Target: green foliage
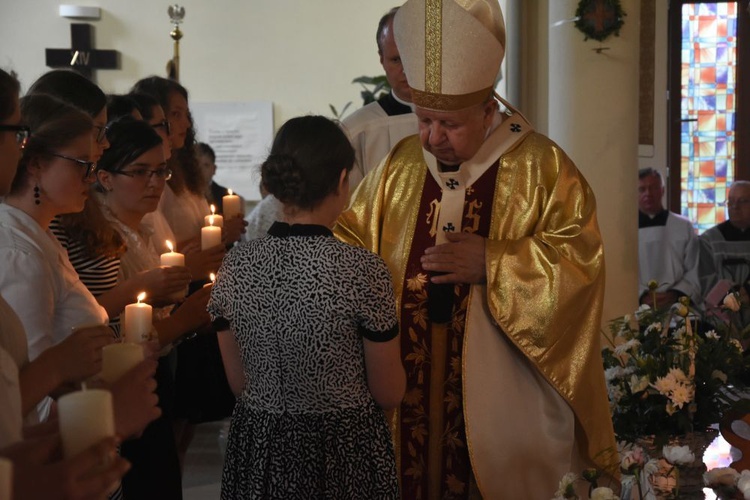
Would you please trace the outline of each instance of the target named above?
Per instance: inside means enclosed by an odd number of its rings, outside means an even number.
[[[363,106],[375,101],[390,92],[391,88],[385,75],[380,75],[376,76],[361,76],[356,78],[351,82],[361,85],[360,95],[363,102]],[[329,107],[335,119],[339,120],[343,119],[352,102],[351,101],[346,103],[340,111],[333,105],[329,103]]]

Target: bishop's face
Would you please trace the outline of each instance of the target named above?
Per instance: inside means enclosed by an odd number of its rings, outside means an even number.
[[[423,148],[435,156],[442,163],[446,165],[458,165],[472,158],[477,152],[486,138],[487,131],[491,125],[493,117],[497,109],[497,102],[492,99],[488,102],[457,111],[434,111],[416,107],[415,112],[419,121],[419,135]]]

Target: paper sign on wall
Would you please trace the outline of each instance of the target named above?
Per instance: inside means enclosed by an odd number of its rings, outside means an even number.
[[[270,149],[273,137],[273,116],[272,103],[267,101],[250,101],[252,102],[191,103],[191,111],[195,125],[198,141],[207,143],[215,150],[217,170],[214,178],[216,182],[235,191],[247,200],[260,200],[259,184],[260,178],[259,168]]]

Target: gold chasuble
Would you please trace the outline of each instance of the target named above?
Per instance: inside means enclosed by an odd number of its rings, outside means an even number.
[[[340,239],[382,255],[392,274],[400,310],[401,353],[407,376],[406,396],[394,416],[394,439],[403,499],[471,498],[479,491],[484,499],[552,499],[561,476],[593,465],[617,474],[617,456],[604,381],[599,339],[604,280],[603,248],[596,220],[594,196],[583,177],[561,149],[544,136],[536,133],[520,114],[510,109],[496,118],[494,128],[475,156],[454,172],[440,171],[434,157],[422,149],[417,135],[402,140],[354,192],[351,206],[339,219],[335,232]],[[445,242],[447,231],[467,231],[486,237],[486,285],[432,285],[419,260],[427,247]],[[443,312],[446,322],[432,321]]]

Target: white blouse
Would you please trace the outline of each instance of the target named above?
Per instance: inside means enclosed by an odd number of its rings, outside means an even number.
[[[184,191],[177,196],[168,184],[166,185],[159,204],[158,210],[162,213],[172,230],[178,242],[182,242],[195,238],[200,237],[201,229],[204,224],[204,217],[210,214],[210,208],[204,196],[195,194],[187,190],[182,190]]]
[[[67,338],[75,327],[107,323],[109,316],[83,284],[68,259],[67,254],[54,236],[23,211],[5,204],[0,204],[0,290],[0,294],[14,310],[23,325],[27,337],[29,358],[33,360],[45,350]]]

